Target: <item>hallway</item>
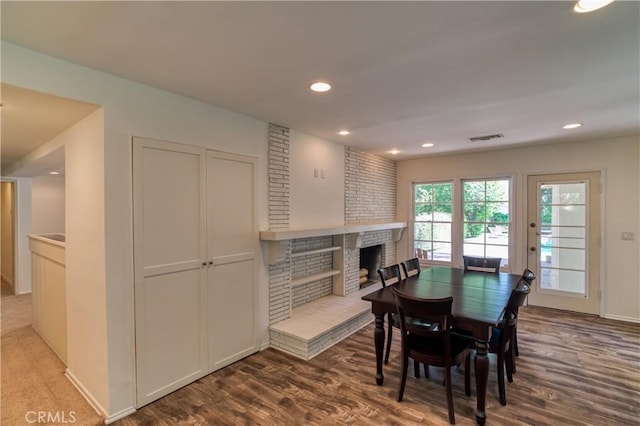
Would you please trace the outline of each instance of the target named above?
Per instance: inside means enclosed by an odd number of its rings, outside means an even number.
[[[39,418],[50,424],[74,423],[81,425],[94,425],[103,424],[103,420],[87,402],[70,381],[64,376],[65,366],[31,326],[31,294],[13,295],[8,287],[3,282],[1,296],[1,349],[0,362],[1,366],[0,409],[1,413],[0,424],[12,426],[34,424]]]

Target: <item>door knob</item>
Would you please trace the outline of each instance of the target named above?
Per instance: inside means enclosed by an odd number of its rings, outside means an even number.
[[[534,246],[530,247],[530,249],[528,249],[532,252],[535,252],[536,251],[536,247],[532,247]]]

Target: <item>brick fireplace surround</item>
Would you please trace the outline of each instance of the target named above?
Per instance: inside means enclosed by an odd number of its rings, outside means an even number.
[[[278,292],[282,297],[274,301],[289,306],[287,318],[270,324],[270,340],[272,346],[302,358],[309,359],[371,322],[370,304],[361,300],[361,296],[377,289],[373,287],[359,288],[360,248],[382,244],[383,264],[395,263],[395,246],[407,224],[403,222],[388,223],[363,224],[340,227],[271,231],[261,231],[261,239],[269,242],[269,264],[290,270],[290,278],[282,281],[282,290],[288,289],[288,295],[284,291]]]
[[[288,128],[271,124],[269,130],[269,230],[260,232],[260,239],[268,242],[269,264],[269,299],[270,345],[304,359],[309,359],[371,322],[370,304],[361,300],[362,295],[375,291],[375,287],[359,288],[360,248],[376,245],[383,245],[382,261],[384,266],[396,262],[396,244],[406,226],[406,222],[396,222],[396,165],[393,161],[345,146],[345,224],[333,227],[300,229],[289,229],[289,153],[290,133]]]

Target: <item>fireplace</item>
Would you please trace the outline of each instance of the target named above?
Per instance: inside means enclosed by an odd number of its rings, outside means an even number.
[[[359,279],[360,289],[379,282],[378,269],[382,267],[383,245],[379,244],[374,246],[366,247],[360,249],[360,268]]]

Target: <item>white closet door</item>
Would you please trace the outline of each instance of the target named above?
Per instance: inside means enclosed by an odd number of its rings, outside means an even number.
[[[257,180],[256,159],[248,157],[209,151],[207,169],[208,206],[207,211],[208,246],[210,264],[208,272],[209,322],[209,371],[214,371],[258,351],[257,326],[256,254],[258,246],[256,203]]]
[[[134,249],[137,389],[137,405],[141,406],[159,398],[207,374],[208,364],[207,353],[206,270],[203,264],[206,258],[206,187],[206,153],[204,149],[165,142],[134,138],[133,143]]]

